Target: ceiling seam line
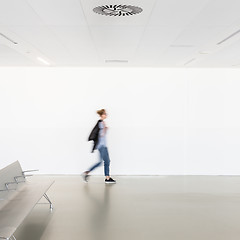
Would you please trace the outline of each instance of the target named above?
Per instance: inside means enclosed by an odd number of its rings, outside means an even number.
[[[98,49],[95,43],[91,30],[91,28],[87,20],[87,18],[84,10],[83,5],[81,1],[82,0],[78,0],[79,3],[81,7],[84,17],[84,18],[86,22],[89,34],[95,49],[97,57],[100,63],[101,63],[100,52],[99,54]]]
[[[25,0],[28,5],[41,20],[44,24],[43,26],[47,29],[52,33],[52,35],[56,37],[56,39],[58,39],[57,35],[51,30],[49,26],[51,25],[47,25],[45,21],[41,18],[32,6],[28,1],[29,0]],[[68,49],[66,47],[62,42],[58,40],[59,42],[66,51],[67,52],[69,56],[71,56]],[[41,50],[39,51],[39,49],[33,45],[31,44],[33,47],[37,49],[41,54],[45,55]]]
[[[190,25],[185,25],[183,29],[182,28],[180,33],[179,31],[179,33],[176,37],[170,44],[171,45],[173,45],[174,42],[177,41],[177,40],[181,35],[183,31],[187,29]],[[207,8],[207,6],[210,2],[212,0],[208,0],[207,2],[199,11],[192,19],[194,19],[198,16],[199,16],[202,11],[206,8]],[[164,54],[165,53],[169,50],[165,49],[162,53]],[[216,1],[218,0],[214,0]],[[184,58],[185,60],[185,57]]]
[[[155,0],[150,13],[148,18],[146,22],[140,38],[136,47],[135,50],[134,56],[136,56],[137,53],[139,48],[140,48],[141,44],[143,40],[143,35],[144,37],[148,24],[149,26],[150,19],[152,15],[156,5],[157,1],[158,0]]]

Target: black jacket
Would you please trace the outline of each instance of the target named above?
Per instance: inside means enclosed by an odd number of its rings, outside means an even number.
[[[94,151],[95,150],[98,143],[98,138],[100,129],[99,126],[99,122],[103,122],[102,121],[100,118],[95,126],[91,132],[89,136],[88,141],[94,141],[94,143],[92,151],[93,153]]]

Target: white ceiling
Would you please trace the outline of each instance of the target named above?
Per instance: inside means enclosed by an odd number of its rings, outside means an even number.
[[[123,0],[31,0],[0,0],[0,32],[18,44],[12,42],[0,35],[0,66],[93,66],[156,67],[240,67],[240,32],[236,33],[240,28],[240,0]],[[127,4],[140,7],[144,10],[139,14],[123,17],[103,16],[93,12],[93,8],[109,4]],[[234,36],[219,44],[223,40],[235,33]]]

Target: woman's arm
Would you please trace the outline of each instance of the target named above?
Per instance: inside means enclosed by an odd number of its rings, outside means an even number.
[[[100,130],[101,130],[99,135],[101,136],[99,137],[103,137],[106,133],[108,128],[105,123],[105,121],[104,123],[103,121],[99,123],[99,126]]]
[[[103,122],[103,137],[105,135],[108,129],[108,127],[107,127],[105,122]]]

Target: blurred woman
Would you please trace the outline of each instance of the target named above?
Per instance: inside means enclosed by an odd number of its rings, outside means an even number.
[[[99,166],[104,162],[105,183],[116,183],[116,181],[111,178],[110,175],[109,171],[110,161],[108,150],[106,143],[106,139],[107,129],[108,129],[104,120],[107,118],[107,114],[105,109],[102,109],[97,111],[97,115],[98,114],[100,118],[95,126],[92,131],[90,135],[88,141],[93,140],[94,142],[92,152],[96,149],[98,149],[100,157],[98,162],[95,164],[88,170],[83,173],[82,176],[85,182],[87,182],[89,177],[89,173]]]

